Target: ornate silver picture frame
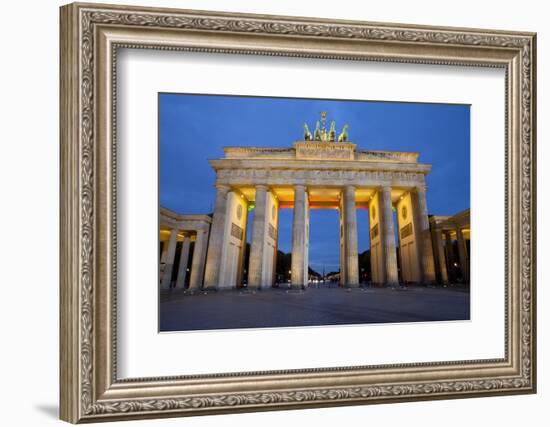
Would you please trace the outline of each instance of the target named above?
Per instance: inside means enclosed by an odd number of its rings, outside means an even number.
[[[535,141],[536,37],[533,33],[434,27],[275,16],[268,16],[76,3],[61,7],[60,70],[61,199],[60,241],[60,418],[71,423],[286,409],[529,393],[536,392],[536,198]],[[494,67],[503,69],[506,77],[502,95],[505,100],[505,177],[504,248],[500,249],[505,259],[504,358],[465,360],[281,370],[121,379],[117,375],[117,335],[116,130],[116,72],[117,50],[122,48],[291,57],[455,66]]]

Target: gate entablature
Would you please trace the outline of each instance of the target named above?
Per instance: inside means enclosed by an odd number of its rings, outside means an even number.
[[[413,187],[424,184],[424,176],[431,171],[431,165],[418,163],[418,153],[366,152],[356,153],[354,144],[346,144],[354,150],[341,150],[343,143],[299,141],[295,143],[301,149],[272,149],[248,147],[233,147],[225,149],[225,158],[208,161],[217,175],[216,182],[220,184],[233,185],[254,185],[260,183],[273,186],[295,185],[320,186],[332,187],[337,186],[354,185],[360,187],[376,187],[386,185],[394,187]],[[348,159],[350,152],[354,155],[354,159]]]

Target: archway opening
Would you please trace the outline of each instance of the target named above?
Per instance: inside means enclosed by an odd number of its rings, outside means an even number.
[[[394,233],[394,239],[396,251],[396,258],[398,274],[398,280],[401,284],[403,281],[402,272],[401,259],[402,261],[401,252],[401,241],[399,235],[399,223],[398,218],[397,207],[394,205],[392,208],[392,217]]]
[[[292,239],[293,209],[284,205],[279,208],[277,246],[277,252],[275,276],[276,287],[286,287],[290,285],[291,279],[291,263]]]
[[[308,277],[310,286],[323,287],[338,286],[340,270],[340,225],[339,212],[337,208],[318,208],[311,206],[309,213],[309,266]]]
[[[371,268],[370,233],[369,218],[369,210],[365,207],[357,207],[357,221],[358,247],[359,279],[361,284],[369,283],[372,279]]]

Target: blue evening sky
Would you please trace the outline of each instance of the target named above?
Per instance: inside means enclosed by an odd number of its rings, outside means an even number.
[[[432,164],[432,171],[426,176],[428,213],[436,215],[451,215],[470,207],[470,109],[469,105],[326,100],[177,94],[159,94],[159,179],[160,205],[182,214],[204,214],[212,212],[215,198],[215,175],[207,160],[223,157],[223,146],[291,147],[293,142],[303,138],[303,123],[307,122],[312,133],[320,111],[327,111],[327,121],[336,120],[337,133],[345,123],[349,124],[349,140],[357,144],[358,149],[420,152],[419,162]],[[310,266],[321,273],[324,266],[326,271],[337,270],[339,261],[338,214],[336,210],[315,210],[310,211]],[[279,249],[290,253],[291,241],[292,209],[281,209],[279,228]],[[367,211],[358,210],[359,252],[369,249]]]

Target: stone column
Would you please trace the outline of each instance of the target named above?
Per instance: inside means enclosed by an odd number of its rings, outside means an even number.
[[[224,185],[216,185],[217,192],[209,242],[204,281],[204,287],[210,289],[216,289],[218,285],[221,257],[224,244],[224,232],[227,207],[227,195],[231,187]],[[196,243],[195,246],[194,259],[197,253]]]
[[[279,218],[279,202],[278,197],[274,196],[276,203],[276,225],[275,229],[276,231],[274,241],[274,250],[272,262],[272,277],[271,286],[273,287],[277,282],[277,272],[276,274],[277,266],[277,260],[278,240]]]
[[[294,191],[293,233],[292,238],[291,276],[291,286],[294,288],[302,288],[307,286],[307,270],[305,269],[306,251],[306,202],[307,194],[305,185],[296,185]]]
[[[449,231],[444,231],[443,233],[445,237],[445,251],[447,258],[447,271],[449,282],[454,282],[455,279],[454,274],[455,269],[454,268],[454,257],[452,241],[451,236]]]
[[[380,199],[381,205],[381,220],[382,229],[380,230],[383,247],[385,270],[386,274],[385,279],[386,284],[392,286],[398,285],[398,275],[396,251],[392,209],[391,190],[391,186],[384,186],[381,190],[381,195]]]
[[[438,261],[441,278],[443,284],[447,284],[449,283],[446,263],[445,258],[444,249],[442,239],[442,233],[440,229],[435,229],[434,232],[435,241],[434,244],[436,245],[435,252]]]
[[[160,263],[164,263],[167,257],[168,249],[168,241],[164,242],[160,258]]]
[[[466,283],[470,282],[469,281],[469,262],[465,240],[461,229],[457,227],[456,231],[457,237],[457,243],[460,262],[460,266],[463,278]]]
[[[309,203],[308,194],[306,190],[304,201],[304,210],[305,214],[304,215],[305,219],[304,236],[304,248],[303,255],[304,261],[304,288],[307,288],[309,285],[309,231],[310,223],[309,225],[310,218]]]
[[[241,248],[239,252],[238,269],[236,285],[237,288],[243,288],[243,276],[248,267],[245,263],[245,258],[247,243],[247,238],[248,218],[248,199],[242,199],[246,201],[243,206],[243,233],[241,243]]]
[[[203,230],[198,230],[197,233],[194,248],[191,270],[190,278],[189,289],[195,290],[199,290],[201,287],[203,276],[205,269],[205,263],[207,244],[207,233]]]
[[[340,267],[340,271],[339,286],[345,286],[346,280],[346,256],[345,243],[344,220],[344,204],[342,198],[340,198],[339,203],[339,233],[340,255],[339,263]],[[372,257],[372,250],[371,255]]]
[[[344,190],[344,219],[345,223],[344,228],[344,233],[346,241],[344,246],[345,248],[346,275],[347,283],[344,284],[349,287],[358,287],[359,285],[357,235],[357,220],[355,198],[355,187],[351,186],[346,186]]]
[[[170,287],[171,278],[173,269],[174,259],[176,249],[177,241],[178,229],[172,229],[170,235],[168,243],[168,248],[166,252],[166,258],[160,261],[164,263],[164,268],[161,283],[161,289],[169,289]]]
[[[426,284],[433,284],[435,281],[435,271],[433,255],[433,251],[430,232],[428,214],[426,200],[426,191],[424,186],[420,186],[412,193],[415,203],[412,204],[415,208],[416,212],[414,212],[416,219],[415,223],[417,227],[415,231],[417,240],[419,239],[419,247],[421,251],[421,263],[422,281]]]
[[[189,257],[190,241],[190,237],[184,234],[183,239],[178,271],[177,279],[175,288],[180,289],[185,289],[185,281],[187,274],[187,268]]]
[[[255,188],[256,192],[254,206],[254,211],[252,229],[252,240],[250,250],[248,276],[248,289],[260,289],[262,280],[262,271],[264,251],[264,245],[266,221],[267,193],[268,187],[264,185],[257,185]]]

